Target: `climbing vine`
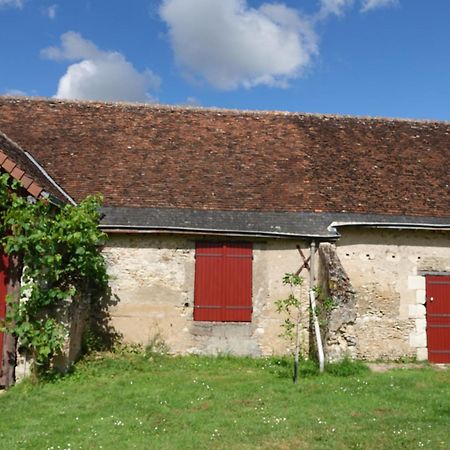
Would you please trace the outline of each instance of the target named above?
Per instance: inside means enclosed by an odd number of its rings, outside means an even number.
[[[98,229],[100,197],[89,197],[77,206],[67,205],[56,206],[45,200],[36,201],[27,197],[20,184],[12,180],[6,173],[0,177],[0,244],[8,255],[17,257],[21,260],[22,272],[20,302],[13,302],[9,299],[7,316],[2,326],[3,330],[16,336],[20,346],[32,357],[35,373],[40,374],[49,370],[52,357],[61,352],[66,338],[67,332],[61,313],[71,303],[76,302],[105,288],[108,280],[105,261],[100,251],[106,235]]]

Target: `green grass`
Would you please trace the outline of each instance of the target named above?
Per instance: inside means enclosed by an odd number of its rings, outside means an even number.
[[[450,422],[450,373],[429,367],[419,370],[398,370],[377,374],[369,372],[363,365],[346,362],[330,368],[330,373],[318,376],[312,363],[304,364],[298,385],[293,385],[290,376],[290,365],[284,360],[190,357],[178,358],[136,355],[98,357],[78,364],[72,376],[33,386],[26,381],[0,396],[0,448],[5,449],[206,449],[444,449],[450,448],[449,430]]]

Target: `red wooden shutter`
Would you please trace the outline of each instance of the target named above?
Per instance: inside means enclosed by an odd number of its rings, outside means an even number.
[[[427,332],[428,358],[430,362],[439,363],[450,363],[450,276],[426,276],[426,296]]]
[[[194,320],[201,321],[224,321],[247,322],[251,321],[252,307],[252,243],[232,243],[198,242],[196,248],[195,289]]]
[[[5,319],[6,306],[7,284],[7,274],[8,260],[7,256],[3,252],[0,246],[0,320]],[[0,332],[0,370],[2,363],[2,357],[1,357],[3,350],[3,334],[4,333]]]

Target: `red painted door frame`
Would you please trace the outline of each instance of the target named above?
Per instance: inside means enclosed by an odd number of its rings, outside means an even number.
[[[6,307],[7,283],[7,278],[8,258],[3,252],[2,248],[0,246],[0,320],[5,319]],[[2,365],[3,343],[3,334],[4,333],[0,332],[0,370]]]
[[[450,276],[426,276],[426,301],[428,357],[429,361],[435,363],[450,363]]]

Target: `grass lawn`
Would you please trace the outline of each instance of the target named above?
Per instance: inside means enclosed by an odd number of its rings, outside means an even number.
[[[304,366],[298,385],[293,385],[285,361],[266,359],[144,356],[140,355],[96,356],[79,364],[72,375],[36,386],[24,382],[0,396],[1,417],[0,424],[0,449],[313,449],[450,449],[450,371],[440,371],[428,367],[418,370],[396,370],[383,373],[372,373],[350,364],[334,368],[335,374],[313,375],[310,365]]]

